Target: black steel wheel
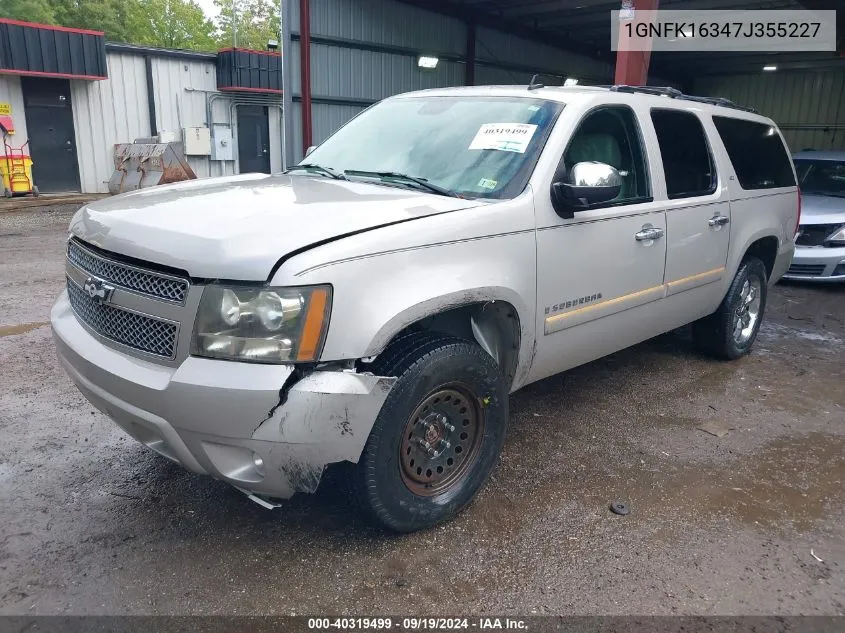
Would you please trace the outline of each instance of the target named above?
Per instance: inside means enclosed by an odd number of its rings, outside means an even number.
[[[406,486],[416,495],[427,496],[439,494],[457,484],[471,466],[479,453],[483,436],[484,416],[480,404],[468,385],[444,385],[428,396],[411,415],[406,424],[400,449],[401,474]]]

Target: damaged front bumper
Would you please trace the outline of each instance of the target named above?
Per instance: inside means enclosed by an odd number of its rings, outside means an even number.
[[[52,308],[51,321],[58,355],[67,372],[88,400],[139,442],[193,471],[214,476],[258,497],[289,498],[296,492],[315,492],[326,465],[344,461],[357,462],[374,422],[395,380],[347,370],[316,370],[298,379],[292,366],[252,364],[188,357],[176,369],[136,358],[106,346],[80,325],[73,313],[65,292]]]

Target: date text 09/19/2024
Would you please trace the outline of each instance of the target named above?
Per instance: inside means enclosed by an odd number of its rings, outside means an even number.
[[[454,617],[447,618],[429,617],[405,617],[400,620],[388,617],[342,617],[338,618],[308,618],[308,630],[388,630],[392,629],[411,630],[467,630],[471,629],[488,630],[528,630],[528,626],[525,620],[516,618],[500,618],[492,617],[476,618]]]

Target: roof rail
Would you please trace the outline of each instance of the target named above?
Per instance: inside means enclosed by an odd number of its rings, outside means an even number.
[[[720,106],[735,109],[752,113],[757,113],[756,109],[738,104],[725,98],[688,95],[672,87],[642,86],[614,85],[609,87],[609,91],[628,93],[641,93],[668,97],[676,99],[686,100]]]

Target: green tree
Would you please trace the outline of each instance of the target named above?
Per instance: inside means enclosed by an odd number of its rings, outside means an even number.
[[[219,44],[223,47],[235,45],[240,48],[250,48],[258,50],[265,50],[270,39],[278,40],[280,33],[279,6],[278,1],[266,0],[215,0],[215,4],[221,11],[218,19],[219,33]]]
[[[192,0],[135,0],[130,5],[128,22],[130,39],[132,43],[171,48],[211,51],[216,48],[216,28],[213,22],[207,18],[199,5]]]
[[[56,20],[54,8],[49,0],[0,0],[0,16],[13,19],[40,23],[45,24],[57,24]]]
[[[133,36],[129,22],[129,17],[132,7],[139,0],[52,0],[54,4],[54,10],[57,23],[65,26],[98,30],[104,31],[108,40],[122,42],[133,42]]]

